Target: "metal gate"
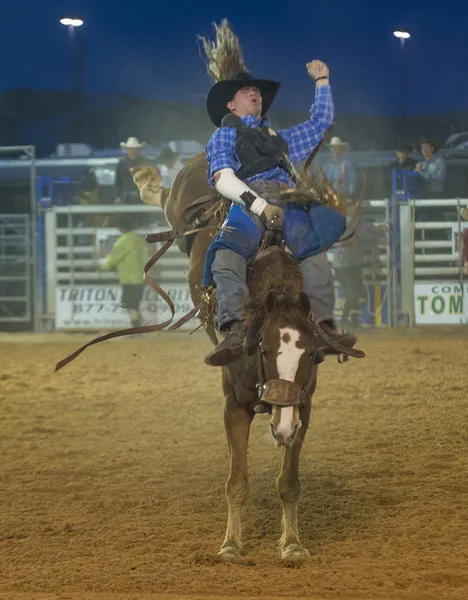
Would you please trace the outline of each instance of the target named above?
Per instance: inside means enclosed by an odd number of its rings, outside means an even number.
[[[24,329],[38,330],[38,318],[40,309],[35,302],[38,298],[39,284],[37,274],[37,247],[36,222],[37,218],[36,199],[36,154],[34,146],[0,146],[0,159],[7,175],[9,167],[13,168],[11,164],[17,162],[18,156],[22,159],[24,165],[28,166],[29,175],[27,179],[18,179],[23,183],[29,183],[29,213],[20,212],[16,213],[0,214],[0,329],[14,329],[14,323],[18,324],[18,329]],[[11,180],[17,181],[12,170]]]
[[[29,214],[2,214],[0,218],[0,324],[9,323],[30,323],[32,319],[32,267],[31,220]]]
[[[144,222],[137,230],[140,235],[169,229],[162,209],[142,204],[132,205],[55,206],[45,210],[45,222],[46,258],[45,279],[46,283],[44,324],[47,329],[68,330],[119,329],[129,325],[127,312],[120,307],[121,288],[115,271],[101,271],[100,265],[116,239],[121,235],[115,224],[115,217],[123,213],[134,215]],[[162,261],[151,269],[150,274],[166,291],[174,303],[176,312],[174,323],[193,308],[187,278],[189,259],[174,245],[167,253]],[[142,317],[147,324],[161,322],[170,317],[168,307],[154,293],[150,288],[146,288],[141,305]],[[196,327],[199,323],[193,320],[185,325],[187,329]],[[150,246],[154,253],[160,244]]]

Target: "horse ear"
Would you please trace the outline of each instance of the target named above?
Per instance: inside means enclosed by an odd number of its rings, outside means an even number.
[[[311,307],[309,298],[305,292],[301,291],[299,295],[299,304],[302,311],[307,315],[311,312]]]

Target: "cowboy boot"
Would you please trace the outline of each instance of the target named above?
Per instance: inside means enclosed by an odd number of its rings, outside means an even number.
[[[234,321],[231,326],[224,339],[206,356],[204,361],[207,365],[214,366],[225,366],[236,360],[242,355],[245,331],[243,321]]]
[[[357,337],[351,333],[347,333],[343,330],[337,328],[336,323],[334,319],[326,319],[328,320],[319,323],[319,325],[326,334],[331,338],[342,345],[348,347],[352,348],[357,342]]]

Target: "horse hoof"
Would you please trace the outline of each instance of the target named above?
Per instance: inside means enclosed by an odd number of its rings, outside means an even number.
[[[238,563],[242,561],[242,557],[238,549],[231,547],[225,547],[227,548],[222,548],[218,555],[221,561],[227,563]]]
[[[296,544],[288,546],[283,550],[281,558],[284,562],[295,563],[300,562],[306,559],[310,556],[309,552],[304,548]]]

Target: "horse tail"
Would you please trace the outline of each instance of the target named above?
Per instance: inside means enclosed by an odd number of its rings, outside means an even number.
[[[205,37],[197,35],[197,39],[200,43],[199,51],[202,58],[206,64],[208,75],[216,82],[227,80],[242,72],[248,72],[238,38],[232,31],[228,23],[227,19],[223,19],[219,25],[213,24],[215,35],[215,41],[210,41]]]

